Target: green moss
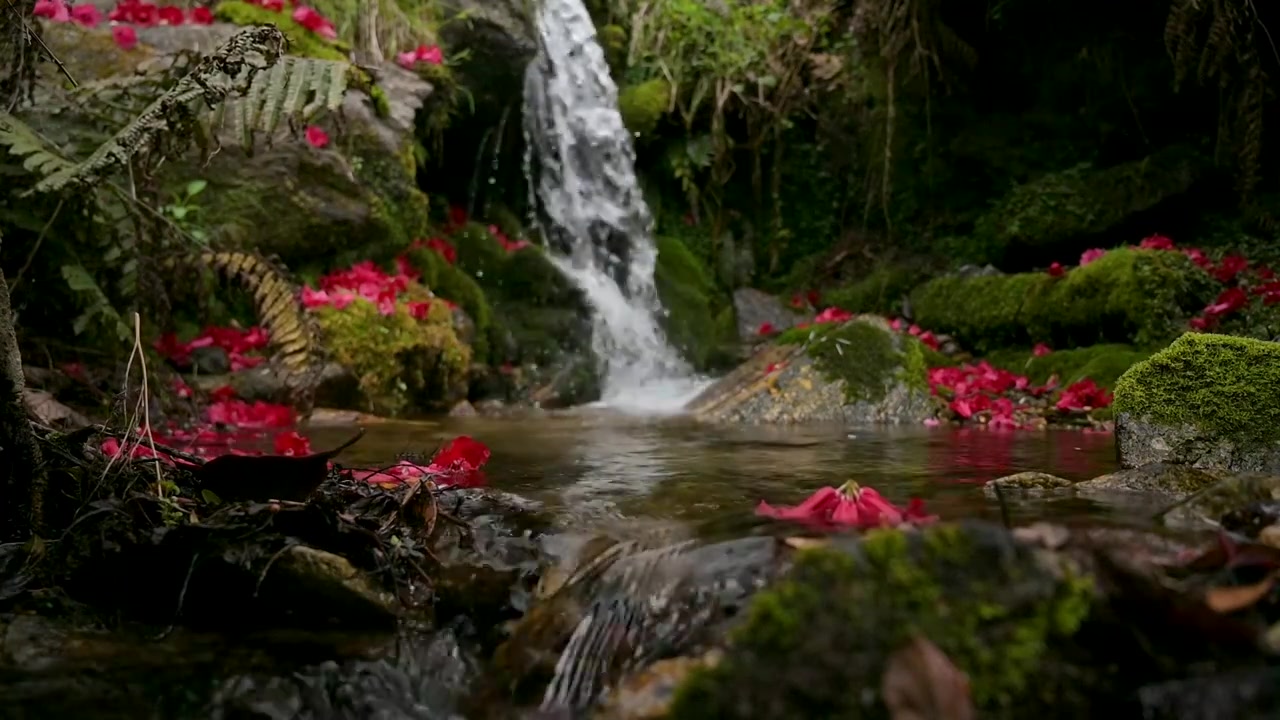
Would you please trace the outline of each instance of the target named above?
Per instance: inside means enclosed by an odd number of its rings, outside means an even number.
[[[429,198],[418,188],[416,180],[416,159],[413,153],[413,143],[408,143],[396,153],[390,152],[377,138],[367,134],[352,132],[342,135],[340,141],[347,156],[351,161],[356,177],[375,199],[374,209],[376,217],[386,227],[386,236],[380,244],[394,252],[427,235],[430,224]]]
[[[218,20],[240,26],[271,24],[277,26],[284,34],[288,40],[290,53],[298,56],[329,60],[348,61],[349,47],[341,42],[330,42],[311,32],[294,21],[289,13],[272,11],[262,7],[237,0],[225,0],[214,7],[214,14]]]
[[[390,316],[383,316],[373,303],[359,299],[340,310],[330,307],[318,308],[317,314],[328,348],[337,362],[350,369],[357,377],[369,412],[392,416],[414,409],[441,409],[465,394],[471,350],[458,340],[452,325],[452,314],[443,303],[432,303],[425,320],[414,319],[402,305]],[[417,293],[425,298],[425,288]]]
[[[457,304],[467,315],[475,325],[475,336],[472,341],[473,355],[478,362],[489,361],[489,331],[492,319],[492,312],[483,289],[468,273],[449,263],[435,251],[427,248],[416,248],[407,252],[406,256],[413,267],[421,273],[421,280],[434,294]]]
[[[613,77],[618,78],[624,77],[625,73],[628,48],[628,37],[627,32],[622,26],[614,24],[600,26],[598,33],[598,39],[604,52]]]
[[[376,116],[384,119],[390,115],[390,109],[389,100],[385,91],[381,86],[376,85],[372,85],[368,93],[373,102]]]
[[[1041,356],[1036,356],[1029,350],[1002,350],[989,354],[984,358],[994,366],[1025,375],[1033,382],[1038,384],[1046,382],[1051,376],[1057,376],[1064,386],[1089,377],[1102,387],[1112,388],[1120,376],[1131,367],[1149,357],[1153,352],[1121,344],[1102,344],[1088,347],[1055,351]]]
[[[1018,186],[977,222],[975,230],[980,246],[1001,252],[1010,245],[1051,245],[1104,232],[1136,213],[1150,208],[1164,199],[1187,191],[1195,177],[1196,156],[1182,148],[1170,148],[1138,161],[1098,170],[1084,164],[1061,172],[1048,174],[1034,181]],[[1000,254],[989,257],[967,258],[976,261],[999,261]]]
[[[850,285],[825,292],[822,297],[826,303],[856,313],[896,314],[900,312],[903,298],[924,279],[924,272],[920,267],[891,265],[878,267],[862,278]]]
[[[781,334],[776,341],[781,344],[807,344],[806,353],[815,360],[815,365],[829,381],[843,381],[846,399],[851,403],[860,401],[875,402],[882,400],[897,383],[902,382],[915,389],[927,390],[927,369],[929,365],[925,347],[914,337],[894,333],[880,320],[855,319],[845,323],[830,323],[804,328],[793,328]]]
[[[1268,441],[1280,438],[1280,344],[1265,341],[1212,334],[1187,333],[1165,349],[1131,368],[1116,383],[1113,409],[1118,414],[1126,414],[1146,422],[1173,426],[1190,425],[1214,436]]]
[[[716,320],[726,309],[733,310],[728,301],[718,289],[707,271],[682,242],[670,237],[659,237],[656,241],[658,252],[654,281],[667,313],[661,322],[669,340],[696,369],[709,370],[721,364],[731,356],[728,347],[736,342],[736,329]]]
[[[669,108],[671,93],[671,86],[665,79],[655,78],[639,84],[625,87],[620,92],[618,98],[619,110],[626,128],[633,133],[643,137],[652,133]]]
[[[1203,308],[1213,297],[1212,279],[1181,253],[1122,248],[1110,251],[1100,259],[1055,278],[1043,273],[965,277],[953,276],[935,279],[912,292],[911,301],[917,323],[934,331],[950,334],[965,346],[980,353],[1044,341],[1059,347],[1084,346],[1105,343],[1130,343],[1142,346],[1162,345],[1178,333],[1188,317]]]
[[[917,634],[931,641],[969,677],[972,697],[982,717],[1020,717],[1033,708],[1064,710],[1082,678],[1054,673],[1057,643],[1073,635],[1089,615],[1094,598],[1093,583],[1069,574],[1061,579],[1040,564],[1033,549],[1013,543],[1001,529],[977,524],[968,526],[937,526],[915,533],[884,529],[868,533],[863,541],[835,540],[831,547],[799,552],[790,574],[754,599],[743,622],[734,633],[724,659],[718,666],[694,673],[679,690],[668,718],[884,718],[888,715],[878,695],[881,674],[889,655]]]

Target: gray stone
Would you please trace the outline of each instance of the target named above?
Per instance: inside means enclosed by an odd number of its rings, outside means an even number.
[[[764,324],[769,324],[777,331],[783,331],[793,327],[805,318],[784,305],[782,301],[777,297],[752,288],[741,288],[733,292],[733,300],[739,337],[747,341],[753,340],[759,337],[758,330]]]
[[[1165,463],[1152,463],[1135,468],[1128,468],[1076,484],[1076,490],[1084,494],[1125,492],[1132,493],[1155,493],[1174,499],[1180,499],[1217,483],[1223,479],[1224,473],[1212,472],[1188,466]]]

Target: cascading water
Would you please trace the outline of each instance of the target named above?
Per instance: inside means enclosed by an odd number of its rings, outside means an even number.
[[[524,125],[526,140],[526,168],[535,218],[549,244],[553,262],[584,291],[594,310],[593,347],[605,366],[602,404],[619,409],[644,412],[679,411],[704,384],[668,343],[657,321],[663,311],[654,282],[656,251],[651,235],[652,219],[635,177],[632,138],[623,124],[617,103],[617,88],[611,77],[591,20],[581,0],[542,0],[537,17],[539,52],[525,72]]]

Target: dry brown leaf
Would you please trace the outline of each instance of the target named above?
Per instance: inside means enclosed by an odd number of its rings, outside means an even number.
[[[1276,548],[1280,548],[1280,524],[1275,524],[1264,528],[1260,531],[1257,539],[1260,543]]]
[[[24,388],[24,401],[29,412],[40,422],[45,425],[52,426],[65,422],[73,426],[82,427],[90,423],[85,417],[56,400],[52,394],[45,391]]]
[[[1206,606],[1218,613],[1225,614],[1253,606],[1269,593],[1275,585],[1276,575],[1272,573],[1256,584],[1213,588],[1206,592],[1204,600]]]
[[[953,664],[945,654],[926,638],[916,636],[906,645],[895,652],[889,659],[881,682],[881,693],[892,720],[973,720],[976,716],[967,675]]]

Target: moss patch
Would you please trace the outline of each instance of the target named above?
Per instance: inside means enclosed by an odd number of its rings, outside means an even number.
[[[489,361],[489,341],[492,312],[484,291],[472,276],[447,261],[433,250],[426,248],[416,248],[407,252],[406,256],[413,267],[421,273],[421,281],[437,296],[454,302],[463,310],[475,325],[475,336],[472,340],[473,358],[480,363]]]
[[[892,332],[881,320],[855,319],[842,324],[834,323],[805,328],[793,328],[780,335],[776,341],[781,344],[807,344],[806,351],[826,378],[833,382],[843,382],[846,400],[851,403],[861,401],[876,403],[882,400],[897,383],[902,382],[913,388],[927,390],[927,369],[930,365],[925,353],[926,348],[915,338]]]
[[[1191,425],[1211,435],[1265,441],[1280,439],[1280,344],[1252,339],[1212,334],[1187,333],[1165,349],[1133,367],[1116,382],[1113,410],[1142,421],[1171,426]]]
[[[1115,342],[1147,346],[1163,344],[1177,334],[1187,318],[1202,309],[1214,296],[1213,280],[1181,253],[1126,249],[1113,250],[1088,265],[1075,268],[1059,279],[1043,273],[965,277],[953,276],[931,280],[910,295],[917,323],[929,329],[950,334],[967,347],[980,352],[1044,341],[1056,346],[1069,347]]]
[[[724,312],[732,313],[732,306],[716,286],[709,273],[681,241],[670,237],[658,237],[656,241],[658,254],[654,280],[667,314],[661,322],[669,340],[696,369],[707,370],[725,365],[732,357],[731,347],[736,341],[736,324],[725,321]]]
[[[237,0],[225,0],[214,7],[214,15],[218,20],[240,26],[271,24],[279,28],[288,40],[290,54],[325,60],[347,61],[349,48],[345,43],[325,40],[293,21],[290,12],[278,12]]]
[[[318,308],[317,314],[326,342],[336,361],[351,370],[357,377],[369,412],[393,416],[414,409],[442,409],[466,393],[467,373],[471,358],[471,350],[459,341],[453,329],[452,314],[444,303],[433,303],[425,320],[414,319],[401,304],[391,316],[381,315],[374,303],[358,299],[341,310],[330,307]],[[417,296],[426,297],[426,288],[417,288]]]
[[[618,98],[619,110],[626,128],[636,135],[647,136],[653,132],[669,107],[671,92],[671,85],[660,77],[638,84],[625,87],[620,92]]]
[[[1044,356],[1036,356],[1029,350],[1001,350],[986,356],[987,361],[994,366],[1025,375],[1034,383],[1042,384],[1055,374],[1064,386],[1088,378],[1100,385],[1112,389],[1121,375],[1134,365],[1150,357],[1152,351],[1121,344],[1104,344],[1090,347],[1055,351]]]
[[[890,654],[916,633],[930,640],[970,677],[973,700],[983,717],[1022,717],[1032,706],[1062,712],[1070,703],[1083,678],[1055,674],[1054,641],[1072,636],[1089,615],[1094,597],[1092,582],[1069,576],[1061,580],[1038,562],[1032,549],[1016,544],[999,528],[977,524],[969,526],[936,526],[914,534],[891,529],[868,533],[861,543],[848,539],[834,540],[832,547],[799,552],[790,575],[754,599],[721,664],[696,673],[680,688],[669,716],[675,720],[700,718],[885,718],[887,713],[878,694],[881,674]]]
[[[856,313],[897,314],[901,312],[903,298],[924,279],[924,271],[918,267],[896,266],[880,266],[852,284],[825,292],[823,298],[826,303]]]

